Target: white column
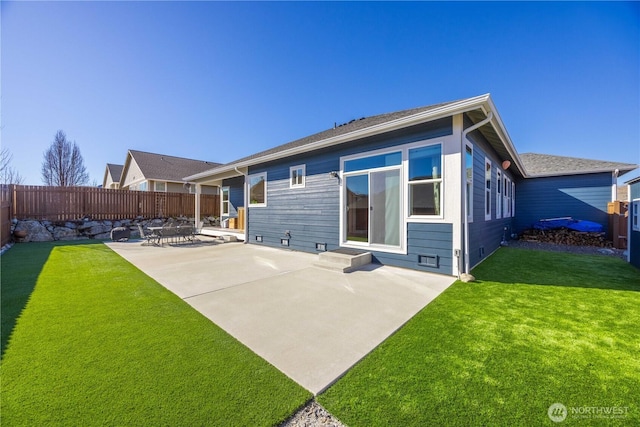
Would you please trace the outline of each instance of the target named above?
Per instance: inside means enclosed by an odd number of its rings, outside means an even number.
[[[195,186],[195,223],[195,227],[198,227],[200,223],[200,210],[201,203],[200,199],[201,191],[201,184],[196,183]]]

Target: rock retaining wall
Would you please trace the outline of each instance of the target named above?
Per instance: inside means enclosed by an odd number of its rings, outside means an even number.
[[[130,229],[131,233],[131,238],[139,238],[138,224],[142,225],[144,228],[152,225],[156,226],[160,226],[171,220],[184,221],[189,221],[193,223],[194,219],[184,217],[182,218],[154,219],[149,220],[145,219],[126,219],[113,221],[105,220],[100,221],[88,220],[79,220],[73,221],[55,222],[44,220],[14,220],[12,224],[12,233],[16,242],[37,242],[67,240],[82,240],[95,239],[99,240],[110,239],[110,233],[113,228],[118,227],[126,227]],[[204,226],[214,223],[215,218],[211,217],[203,218]],[[21,231],[27,234],[23,237],[18,237]]]

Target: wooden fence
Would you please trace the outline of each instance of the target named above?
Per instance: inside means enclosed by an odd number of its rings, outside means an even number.
[[[182,216],[195,216],[195,195],[183,193],[149,192],[107,189],[90,187],[12,186],[2,192],[2,198],[11,204],[10,217],[20,219],[35,219],[57,221],[75,220],[88,217],[94,220],[107,220],[130,219],[138,217],[149,218],[158,218]],[[215,195],[203,195],[201,197],[201,215],[219,216],[219,197]]]

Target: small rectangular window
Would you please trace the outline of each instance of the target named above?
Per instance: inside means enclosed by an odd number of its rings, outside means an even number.
[[[266,172],[252,175],[249,176],[249,206],[254,207],[263,207],[267,205],[267,176]]]
[[[290,167],[290,188],[305,188],[305,181],[306,169],[305,165],[300,165],[296,166]]]
[[[512,207],[511,211],[512,217],[515,217],[515,183],[512,183],[512,192],[511,201]]]
[[[348,172],[393,166],[399,166],[402,162],[402,152],[391,152],[393,153],[388,153],[350,160],[344,161],[344,172]]]
[[[497,171],[497,175],[496,198],[496,218],[499,219],[502,217],[502,202],[503,204],[502,197],[502,175],[500,170]]]
[[[154,183],[155,191],[158,192],[166,192],[166,182],[161,182],[157,181]]]
[[[485,158],[485,220],[491,220],[491,189],[492,169],[492,165],[489,159]]]
[[[635,231],[640,231],[640,199],[637,199],[633,201],[632,206],[632,230]]]
[[[230,215],[229,214],[229,199],[230,187],[223,187],[222,189],[221,206],[221,215],[226,216]]]

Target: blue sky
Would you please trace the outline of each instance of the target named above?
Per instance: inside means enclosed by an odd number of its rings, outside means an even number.
[[[14,153],[13,167],[25,177],[25,184],[40,185],[41,158],[59,128],[79,145],[92,182],[101,183],[106,163],[124,163],[127,148],[218,162],[225,162],[330,128],[335,122],[490,93],[518,151],[640,163],[640,2],[566,3],[413,2],[409,3],[356,2],[352,3],[102,2],[46,2],[24,3],[1,1],[1,85],[2,145]]]

